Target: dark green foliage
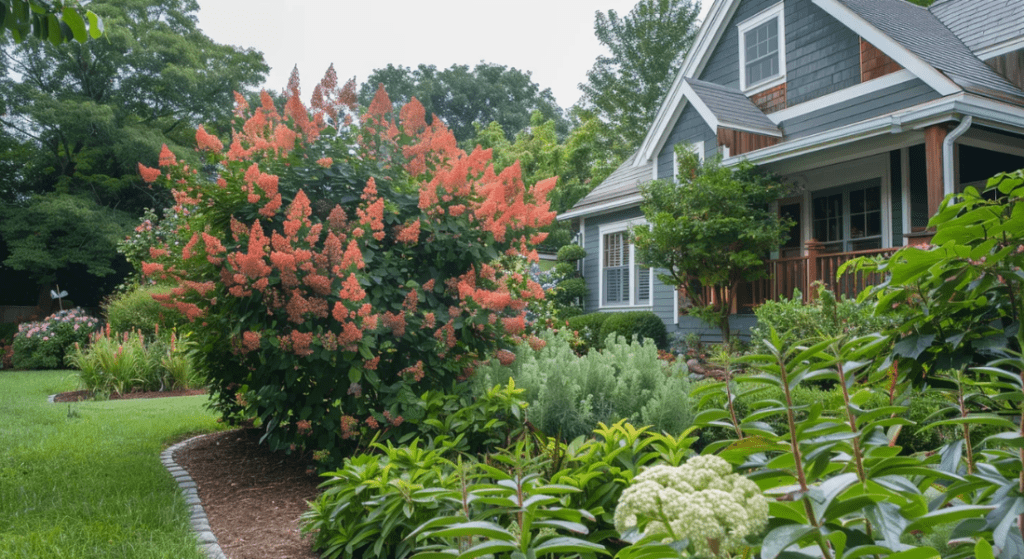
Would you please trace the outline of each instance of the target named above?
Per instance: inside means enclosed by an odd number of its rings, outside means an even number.
[[[563,263],[573,263],[586,257],[586,250],[581,246],[577,244],[570,244],[562,247],[558,250],[557,257],[558,262]]]
[[[415,69],[389,64],[384,68],[375,69],[360,87],[359,100],[365,106],[369,104],[382,84],[395,104],[404,105],[414,97],[424,105],[427,117],[438,115],[461,143],[475,135],[474,124],[484,126],[497,121],[509,141],[530,125],[532,112],[538,111],[542,120],[555,120],[562,136],[568,131],[566,121],[549,88],[542,89],[532,81],[531,73],[497,64],[482,62],[471,69],[468,65],[453,65],[449,68],[440,70],[434,65],[421,64]]]
[[[799,291],[795,291],[792,298],[767,301],[756,308],[757,325],[751,329],[751,351],[757,353],[765,351],[765,342],[770,339],[770,332],[774,329],[784,344],[793,344],[799,341],[813,343],[820,340],[841,335],[847,335],[855,337],[882,331],[893,325],[893,318],[887,314],[876,315],[873,305],[843,297],[837,301],[832,293],[820,286],[814,302],[805,304]]]
[[[621,17],[613,10],[595,12],[594,28],[598,41],[611,51],[610,56],[599,56],[580,88],[584,92],[583,106],[593,111],[602,129],[601,133],[622,161],[628,157],[640,144],[694,39],[698,28],[699,3],[688,0],[642,0],[628,13]]]
[[[164,306],[153,298],[153,295],[168,295],[172,289],[168,286],[141,286],[128,292],[114,296],[105,306],[106,319],[113,332],[140,332],[149,338],[155,337],[158,330],[169,333],[175,327],[187,324],[188,320],[179,311]]]
[[[14,336],[18,329],[18,325],[14,323],[0,323],[0,344],[10,344],[12,341]]]
[[[99,39],[103,32],[103,25],[95,13],[90,10],[83,11],[77,2],[59,2],[32,0],[8,0],[0,4],[0,41],[8,32],[15,42],[19,43],[31,37],[57,45],[74,40],[83,43],[90,39]]]
[[[600,339],[605,340],[612,335],[625,337],[628,341],[635,335],[640,342],[646,341],[653,342],[658,349],[664,350],[668,349],[668,339],[667,330],[661,318],[651,311],[634,311],[632,312],[609,313],[609,317],[603,321],[601,328]]]
[[[584,354],[591,349],[602,349],[604,338],[601,337],[601,333],[603,324],[613,313],[591,313],[569,318],[567,322],[569,330],[574,332],[580,341],[580,346],[576,349],[579,353]]]
[[[657,276],[663,283],[684,289],[692,304],[689,313],[721,331],[723,342],[728,345],[730,339],[729,316],[739,284],[765,277],[764,257],[778,246],[789,228],[774,212],[769,211],[769,204],[783,194],[784,186],[777,180],[760,172],[750,164],[741,164],[734,168],[722,166],[720,155],[703,161],[683,143],[675,146],[679,164],[679,177],[689,177],[684,180],[658,180],[641,185],[643,200],[641,206],[647,223],[633,228],[631,234],[638,261],[662,271]]]

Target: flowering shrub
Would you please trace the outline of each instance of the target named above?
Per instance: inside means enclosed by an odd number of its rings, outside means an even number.
[[[418,395],[470,375],[475,364],[524,333],[526,302],[544,297],[539,285],[497,261],[504,255],[537,256],[530,246],[544,238],[534,231],[554,219],[545,199],[555,180],[526,188],[516,164],[495,175],[487,149],[465,154],[437,118],[428,127],[422,105],[413,100],[396,115],[381,89],[358,126],[345,126],[354,101],[354,83],[338,89],[332,68],[314,91],[311,112],[300,102],[297,76],[290,84],[284,114],[278,112],[268,94],[255,109],[238,97],[236,132],[229,143],[197,129],[196,140],[216,174],[212,179],[180,163],[165,148],[158,169],[139,168],[144,177],[173,186],[177,215],[186,216],[175,245],[169,242],[150,248],[150,260],[140,264],[146,276],[177,285],[162,301],[192,320],[221,410],[230,414],[242,409],[261,418],[271,448],[313,447],[323,459],[337,463],[336,447],[365,440],[380,430],[388,437],[412,431],[424,412]]]
[[[30,369],[55,369],[63,366],[65,357],[76,343],[84,344],[98,323],[97,319],[88,315],[80,307],[55,313],[38,322],[28,322],[20,325],[13,341],[13,356],[12,365],[17,368]]]
[[[650,540],[669,542],[688,540],[690,549],[699,557],[726,556],[745,547],[745,538],[760,533],[767,525],[769,510],[768,502],[754,482],[732,471],[732,465],[716,455],[703,455],[692,458],[678,467],[659,465],[642,472],[622,494],[615,512],[615,526],[622,534],[636,529]]]

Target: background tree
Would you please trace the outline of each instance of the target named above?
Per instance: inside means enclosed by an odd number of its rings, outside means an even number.
[[[359,99],[361,104],[368,105],[381,84],[397,103],[406,103],[414,97],[422,103],[428,116],[438,115],[461,143],[475,134],[474,123],[487,127],[491,122],[498,122],[509,141],[529,125],[532,112],[539,111],[545,119],[554,120],[557,132],[563,136],[568,132],[568,125],[549,88],[542,89],[532,80],[531,73],[501,65],[482,62],[471,69],[468,65],[455,65],[439,71],[434,65],[420,64],[415,70],[402,66],[390,65],[373,71],[360,88]]]
[[[52,0],[48,1],[34,0],[7,0],[0,4],[0,29],[4,35],[8,33],[13,40],[20,43],[31,35],[56,45],[73,39],[83,43],[90,38],[99,38],[102,34],[102,24],[98,16],[90,10],[83,10],[78,0]]]
[[[702,164],[696,154],[681,146],[677,150],[680,177],[693,177],[682,181],[653,181],[640,186],[643,199],[641,206],[648,225],[634,227],[632,234],[638,260],[646,265],[663,270],[657,277],[664,283],[684,289],[693,304],[690,313],[721,330],[723,342],[729,344],[730,335],[728,319],[737,288],[741,282],[748,282],[766,276],[763,259],[784,240],[788,228],[767,205],[782,194],[784,186],[750,166],[742,165],[736,169],[721,166],[719,158],[709,159]]]
[[[89,5],[109,26],[104,40],[56,46],[33,37],[17,45],[7,44],[0,53],[0,150],[13,156],[11,168],[0,165],[0,216],[5,222],[24,212],[46,212],[59,197],[66,197],[60,204],[84,200],[106,211],[102,220],[109,224],[126,223],[147,207],[164,207],[171,201],[167,190],[148,187],[140,178],[137,163],[155,165],[162,144],[180,159],[199,163],[191,147],[191,130],[202,123],[230,123],[233,91],[247,91],[261,82],[268,69],[260,53],[214,43],[197,28],[196,0],[97,0]],[[30,272],[43,292],[49,291],[48,282],[63,271],[37,265],[48,252],[53,262],[62,262],[57,245],[34,243],[23,237],[34,232],[6,226],[1,233],[8,252],[0,255],[7,267]],[[109,273],[118,257],[112,246],[90,253],[96,264],[87,268],[90,275]],[[31,254],[19,254],[31,247]]]
[[[641,143],[696,34],[700,4],[689,0],[640,0],[626,16],[620,18],[616,11],[596,12],[594,26],[597,39],[611,51],[610,56],[599,56],[580,88],[584,95],[580,104],[600,120],[600,134],[606,137],[605,143],[617,162],[625,160]]]

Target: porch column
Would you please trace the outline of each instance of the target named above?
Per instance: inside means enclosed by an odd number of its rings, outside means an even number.
[[[809,303],[815,300],[817,295],[817,290],[814,284],[820,281],[818,266],[818,258],[821,253],[824,245],[812,237],[805,242],[806,255],[807,257],[806,283],[804,287],[804,296],[805,302]]]
[[[948,132],[944,124],[937,124],[924,128],[927,186],[928,212],[929,219],[936,214],[944,195],[942,144]]]

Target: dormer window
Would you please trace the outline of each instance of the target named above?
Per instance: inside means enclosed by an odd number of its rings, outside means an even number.
[[[782,1],[738,25],[739,34],[740,81],[742,90],[749,94],[773,87],[785,82],[785,28]]]

